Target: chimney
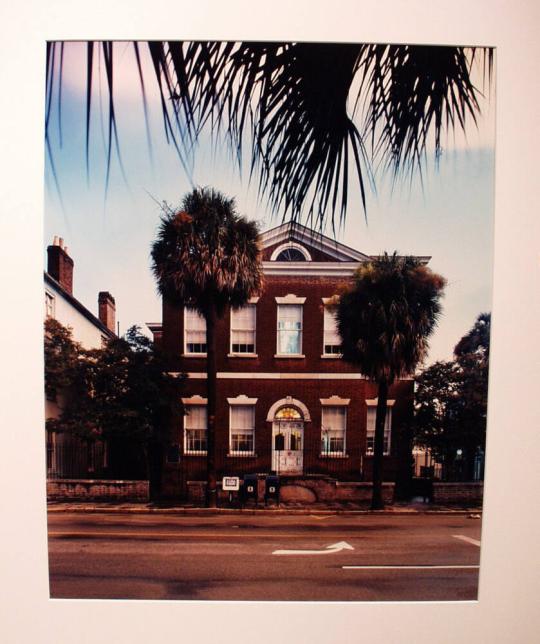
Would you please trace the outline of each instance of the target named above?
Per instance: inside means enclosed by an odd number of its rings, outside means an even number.
[[[67,247],[64,248],[64,244],[63,239],[55,236],[52,245],[48,246],[47,251],[48,258],[47,271],[51,277],[57,281],[70,295],[73,295],[73,269],[74,263],[67,253]]]
[[[108,292],[99,292],[98,299],[98,315],[99,319],[110,331],[115,332],[115,310],[116,310],[114,297]]]

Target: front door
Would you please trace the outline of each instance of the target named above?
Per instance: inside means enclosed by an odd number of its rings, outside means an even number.
[[[304,425],[302,420],[274,420],[273,424],[272,441],[272,469],[278,474],[302,474],[303,470],[303,435]]]

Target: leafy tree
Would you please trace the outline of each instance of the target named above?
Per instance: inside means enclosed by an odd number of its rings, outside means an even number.
[[[378,398],[376,414],[373,465],[373,486],[372,509],[382,509],[384,505],[382,495],[384,428],[389,388],[396,379],[412,374],[425,355],[428,347],[428,338],[434,329],[440,312],[440,301],[445,284],[445,279],[414,258],[394,255],[387,254],[361,265],[356,274],[352,285],[341,294],[335,308],[338,328],[341,338],[343,359],[358,366],[361,372],[378,384]]]
[[[216,506],[215,423],[217,377],[216,368],[216,321],[223,316],[229,307],[238,308],[246,304],[251,297],[258,293],[262,285],[262,270],[258,240],[258,229],[256,223],[248,221],[237,214],[234,201],[211,189],[195,189],[184,197],[180,210],[166,213],[162,218],[157,238],[152,247],[152,267],[161,295],[167,300],[178,305],[192,307],[205,318],[207,339],[207,472],[207,502],[210,507]]]
[[[454,349],[454,355],[459,360],[464,358],[468,355],[472,355],[476,356],[478,360],[484,362],[489,360],[490,330],[491,314],[487,313],[481,313],[478,317],[470,331],[462,337]]]
[[[132,42],[146,115],[146,80],[142,72],[141,48],[147,48],[153,64],[151,80],[159,88],[166,140],[175,146],[184,167],[199,135],[207,127],[216,137],[224,132],[241,165],[243,146],[250,136],[250,170],[259,169],[259,187],[276,211],[297,220],[304,206],[322,228],[328,213],[334,225],[336,216],[345,219],[350,175],[355,179],[365,207],[365,187],[372,179],[372,163],[393,169],[396,174],[423,166],[428,141],[434,141],[436,154],[441,150],[441,133],[467,129],[470,122],[475,123],[480,112],[479,93],[472,80],[473,65],[478,61],[490,83],[493,49],[434,46],[280,42],[199,42],[156,41],[147,43]],[[97,87],[92,82],[96,57],[105,71],[104,90],[108,96],[107,186],[112,148],[119,148],[113,87],[115,48],[112,42],[87,43],[86,69],[87,73],[86,122],[87,169],[92,104]],[[53,121],[51,112],[55,107],[61,115],[61,85],[65,43],[52,43],[47,46],[47,85],[46,142],[53,171],[52,139]]]
[[[415,442],[420,446],[430,449],[435,459],[442,464],[444,477],[461,477],[473,481],[475,461],[479,452],[484,452],[485,446],[489,360],[490,314],[481,314],[469,332],[459,341],[454,350],[455,361],[437,362],[422,373],[417,380],[415,424]]]
[[[89,359],[89,353],[83,349],[82,345],[73,339],[71,329],[63,325],[55,319],[49,318],[45,321],[45,337],[44,348],[45,370],[45,394],[48,400],[56,401],[62,411],[61,416],[57,418],[48,418],[45,425],[49,431],[62,432],[68,432],[81,438],[90,439],[95,436],[96,430],[93,418],[88,409],[91,396],[90,372],[91,366]]]
[[[145,462],[150,483],[151,500],[159,499],[161,488],[161,470],[164,446],[168,438],[164,434],[164,418],[167,413],[181,413],[179,390],[182,382],[168,375],[163,358],[152,342],[135,327],[130,328],[123,338],[112,337],[101,349],[85,350],[71,339],[71,332],[56,321],[48,321],[49,332],[46,336],[46,387],[64,390],[62,409],[59,418],[47,420],[47,428],[52,431],[69,433],[89,442],[98,439],[105,441],[119,453],[116,468],[126,471],[128,454]]]

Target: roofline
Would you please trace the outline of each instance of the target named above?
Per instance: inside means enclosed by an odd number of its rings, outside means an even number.
[[[117,335],[107,327],[79,301],[68,292],[66,290],[60,283],[51,276],[48,272],[44,271],[44,275],[45,281],[49,283],[56,290],[79,312],[104,333],[113,339]]]
[[[296,222],[287,222],[261,233],[260,238],[264,249],[281,241],[286,241],[293,232],[306,237],[313,246],[318,249],[326,252],[338,260],[361,261],[369,260],[368,256],[355,249],[329,237],[320,232],[315,231],[304,226]]]

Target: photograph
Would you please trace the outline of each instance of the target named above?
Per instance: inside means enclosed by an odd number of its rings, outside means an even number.
[[[495,170],[495,50],[489,47],[287,41],[52,41],[47,44],[45,106],[44,314],[45,424],[43,432],[48,522],[50,598],[290,601],[464,601],[478,598],[485,463],[492,292]]]

